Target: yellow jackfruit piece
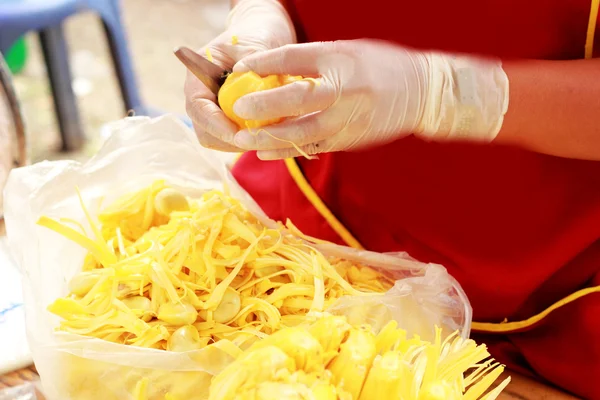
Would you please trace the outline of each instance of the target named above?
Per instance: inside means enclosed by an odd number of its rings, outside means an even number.
[[[198,313],[192,305],[183,303],[174,303],[168,302],[160,305],[157,315],[158,319],[167,323],[167,324],[179,326],[192,324],[197,320]]]
[[[272,346],[262,348],[253,350],[241,356],[237,361],[226,368],[217,376],[213,380],[211,384],[210,391],[209,400],[230,400],[237,399],[239,389],[250,383],[269,381],[281,370],[290,372],[295,370],[295,361],[279,348]]]
[[[377,335],[376,340],[377,354],[383,354],[388,351],[393,349],[396,344],[400,341],[404,341],[406,338],[406,333],[403,329],[398,329],[398,325],[396,321],[392,320],[385,325],[381,331]]]
[[[332,372],[334,381],[338,386],[352,395],[353,399],[359,399],[360,393],[368,374],[376,354],[375,336],[370,330],[353,328],[350,331],[347,339],[341,344],[339,353],[328,366],[328,370]]]
[[[253,129],[280,122],[280,118],[265,120],[245,120],[235,114],[233,110],[234,103],[244,95],[259,91],[273,89],[298,80],[303,78],[286,75],[270,75],[266,77],[262,77],[251,71],[249,72],[234,72],[229,74],[219,91],[218,96],[218,102],[225,115],[237,124],[240,129],[248,128]]]
[[[333,384],[325,382],[318,382],[311,387],[312,395],[315,400],[339,400],[338,394],[338,390]]]
[[[185,196],[181,193],[171,188],[165,188],[159,192],[154,199],[154,204],[156,211],[160,214],[165,216],[169,216],[172,212],[177,211],[185,211],[189,210],[189,205],[187,200]]]
[[[210,311],[212,317],[209,317],[209,311],[205,310],[200,310],[199,313],[200,317],[206,321],[210,318],[217,323],[227,323],[237,316],[241,309],[241,298],[239,293],[235,290],[229,287],[224,293],[221,301],[214,311]],[[223,279],[227,276],[225,275]]]
[[[408,340],[406,332],[391,323],[386,326],[379,344],[369,326],[349,326],[343,317],[336,317],[326,314],[313,314],[315,319],[310,325],[284,329],[247,349],[241,357],[230,365],[213,380],[220,386],[211,388],[212,400],[216,400],[226,388],[232,393],[235,389],[239,400],[273,399],[374,400],[491,400],[496,399],[511,379],[504,379],[494,390],[490,388],[503,371],[503,367],[494,363],[484,345],[477,345],[474,341],[461,338],[455,333],[442,341],[440,328],[433,343],[414,337]],[[306,334],[312,336],[313,331],[328,346],[340,345],[335,351],[339,355],[331,362],[321,359],[321,366],[306,362]],[[344,336],[344,340],[325,341],[324,328],[339,329],[337,337]],[[292,361],[296,360],[294,367],[289,364],[284,365],[284,353]],[[378,347],[384,353],[376,355]],[[301,334],[302,328],[307,333]],[[394,329],[400,333],[393,334]]]
[[[359,400],[398,398],[399,386],[403,383],[402,378],[404,377],[403,372],[408,366],[404,361],[399,353],[390,351],[381,356],[376,357],[365,381],[360,395]]]
[[[323,358],[324,352],[322,347],[318,340],[311,335],[309,331],[301,327],[292,327],[274,333],[268,337],[256,343],[252,348],[260,348],[270,346],[274,346],[282,350],[295,361],[297,368],[307,372],[312,372],[322,370],[324,362]]]
[[[308,398],[309,389],[304,385],[296,383],[270,382],[263,382],[258,384],[255,390],[255,400],[304,400]]]
[[[123,304],[127,307],[140,318],[145,322],[149,322],[153,318],[152,307],[151,301],[147,297],[141,296],[132,296],[134,297],[129,297],[122,300]]]
[[[340,345],[346,340],[351,328],[344,317],[336,316],[331,316],[324,318],[318,318],[315,322],[311,324],[308,330],[312,336],[320,342],[324,352],[323,356],[325,365],[328,365],[330,361],[338,355]]]
[[[207,345],[209,338],[207,337],[201,338],[197,329],[192,325],[186,325],[179,328],[172,333],[167,342],[167,348],[169,351],[180,352],[186,352],[201,349]]]

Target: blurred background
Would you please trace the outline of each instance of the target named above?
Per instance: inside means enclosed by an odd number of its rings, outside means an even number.
[[[87,139],[82,149],[75,152],[60,152],[61,142],[45,66],[37,33],[30,33],[25,38],[27,58],[22,70],[14,73],[13,79],[16,93],[21,105],[29,138],[32,162],[48,159],[69,158],[84,159],[95,153],[101,142],[102,127],[106,123],[126,116],[111,62],[109,50],[101,22],[96,15],[88,12],[71,16],[63,24],[69,49],[70,64],[73,75],[73,87],[80,110],[83,128]],[[183,88],[185,69],[171,53],[176,46],[186,45],[197,49],[223,30],[230,0],[121,0],[121,11],[139,89],[144,104],[161,111],[185,115]]]

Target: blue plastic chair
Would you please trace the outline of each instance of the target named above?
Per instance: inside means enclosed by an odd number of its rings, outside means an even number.
[[[31,31],[38,31],[52,90],[56,112],[62,138],[63,150],[74,150],[80,148],[84,142],[84,137],[78,108],[72,86],[72,74],[69,64],[68,49],[62,27],[63,20],[78,13],[89,11],[97,13],[103,22],[122,96],[126,112],[133,111],[140,116],[146,114],[141,102],[125,33],[120,14],[119,0],[0,0],[0,52],[6,52],[13,43],[24,34]]]

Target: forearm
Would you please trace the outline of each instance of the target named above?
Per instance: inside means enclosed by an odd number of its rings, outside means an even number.
[[[502,127],[494,143],[516,145],[536,152],[570,158],[600,160],[600,59],[598,60],[551,61],[519,61],[505,62],[504,67],[510,83],[509,106]]]

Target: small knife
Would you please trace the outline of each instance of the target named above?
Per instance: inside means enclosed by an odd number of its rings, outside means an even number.
[[[187,69],[191,72],[200,80],[216,95],[226,78],[231,72],[222,68],[191,49],[183,46],[178,48],[174,51],[175,56],[185,65]]]

